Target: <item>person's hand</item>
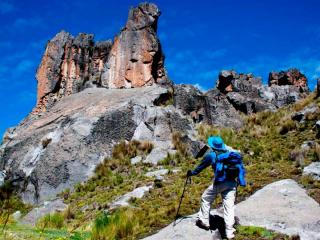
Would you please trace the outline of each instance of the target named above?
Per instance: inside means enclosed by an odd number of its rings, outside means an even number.
[[[187,177],[188,177],[192,176],[192,172],[193,171],[189,170],[187,172]]]

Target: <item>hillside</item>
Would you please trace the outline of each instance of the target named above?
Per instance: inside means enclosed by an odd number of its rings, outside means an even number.
[[[240,222],[236,239],[313,239],[319,237],[320,191],[319,172],[320,150],[320,100],[318,92],[310,93],[306,76],[295,68],[269,74],[268,85],[264,85],[261,78],[249,73],[238,73],[233,70],[220,71],[215,88],[202,92],[193,85],[177,84],[170,80],[164,66],[164,56],[157,34],[157,22],[161,12],[155,4],[144,3],[130,10],[127,23],[114,40],[95,42],[93,35],[82,33],[75,37],[63,30],[49,41],[37,72],[38,88],[37,104],[34,109],[18,126],[8,129],[4,136],[0,150],[0,203],[2,207],[0,213],[1,237],[5,239],[142,239],[173,239],[171,227],[176,213],[188,170],[194,168],[202,159],[195,157],[210,136],[219,134],[229,146],[242,152],[247,172],[248,185],[244,188],[238,188],[237,199]],[[199,207],[201,194],[213,178],[212,170],[208,168],[199,175],[192,178],[192,183],[187,185],[187,190],[180,209],[180,217],[191,215],[188,220],[181,219],[181,231],[190,230],[180,233],[180,240],[200,235],[204,238],[212,238],[211,233],[194,229],[193,218]],[[259,205],[265,201],[256,197],[264,194],[271,196],[266,209]],[[221,198],[214,203],[216,208],[221,205]],[[272,216],[259,215],[258,210],[265,214],[272,212]],[[281,206],[275,210],[276,202],[281,202]]]

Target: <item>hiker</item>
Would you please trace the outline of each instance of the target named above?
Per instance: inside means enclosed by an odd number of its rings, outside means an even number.
[[[242,163],[242,158],[239,152],[232,150],[228,150],[221,137],[219,136],[213,136],[208,138],[208,144],[211,149],[211,151],[205,155],[201,163],[193,170],[188,170],[187,175],[189,177],[199,174],[202,170],[211,165],[214,171],[215,176],[212,184],[203,192],[201,200],[201,205],[196,223],[197,226],[206,230],[210,229],[209,219],[211,206],[217,195],[218,194],[222,194],[223,202],[224,218],[226,229],[226,237],[231,240],[234,236],[234,208],[235,196],[237,188],[237,184],[244,186],[246,185],[245,178],[245,170]]]

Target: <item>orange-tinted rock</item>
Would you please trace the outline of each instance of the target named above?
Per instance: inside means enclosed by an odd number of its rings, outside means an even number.
[[[147,3],[143,3],[136,8],[131,9],[129,15],[127,23],[125,27],[117,37],[116,37],[110,53],[108,61],[106,65],[105,72],[102,77],[102,86],[110,88],[127,88],[147,86],[156,83],[165,83],[168,81],[166,75],[163,64],[164,58],[159,40],[156,34],[158,17],[160,16],[160,12],[156,5]]]
[[[268,82],[269,86],[276,85],[280,86],[283,85],[291,85],[303,88],[308,88],[307,85],[307,79],[305,75],[301,73],[298,69],[292,68],[294,69],[289,69],[288,71],[272,72],[269,73],[269,77]]]
[[[56,101],[65,96],[81,91],[87,87],[93,86],[111,88],[124,88],[141,87],[151,85],[155,83],[162,84],[169,84],[164,67],[164,57],[162,53],[161,46],[156,34],[157,28],[157,22],[160,12],[155,4],[144,3],[130,10],[128,20],[125,27],[115,39],[113,44],[109,41],[94,43],[92,34],[87,34],[81,33],[75,38],[63,31],[57,34],[52,40],[48,42],[45,53],[37,72],[38,90],[37,106],[34,110],[34,113],[45,111],[53,105]]]
[[[112,44],[111,41],[107,41],[94,44],[93,35],[80,33],[76,38],[72,37],[69,33],[62,31],[56,35],[53,39],[48,42],[45,53],[38,69],[36,77],[38,82],[38,89],[37,106],[34,110],[34,113],[41,112],[52,106],[60,98],[80,91],[89,85],[99,85],[104,64],[106,61]]]

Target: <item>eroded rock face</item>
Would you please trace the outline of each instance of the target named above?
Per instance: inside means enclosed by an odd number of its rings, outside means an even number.
[[[36,77],[38,82],[38,90],[37,107],[34,112],[41,112],[52,106],[58,100],[65,96],[82,91],[85,88],[93,84],[97,86],[101,85],[100,81],[103,68],[108,56],[112,43],[109,41],[94,43],[92,34],[87,34],[81,33],[75,38],[66,32],[62,31],[56,35],[53,39],[48,42],[45,53],[38,69]]]
[[[276,85],[280,86],[285,85],[291,85],[295,86],[300,87],[305,90],[309,89],[308,88],[307,83],[307,79],[305,75],[301,73],[298,69],[293,68],[286,71],[274,72],[270,72],[269,75],[268,82],[269,86]]]
[[[135,8],[131,9],[129,15],[127,23],[125,27],[115,39],[110,54],[108,61],[105,67],[105,72],[102,78],[102,86],[110,88],[125,88],[140,87],[150,85],[154,83],[163,83],[167,82],[166,72],[163,65],[164,63],[164,57],[162,53],[161,46],[156,34],[158,17],[160,16],[160,11],[155,4],[144,3]]]
[[[48,42],[45,52],[37,72],[38,90],[37,106],[34,110],[34,113],[43,112],[52,107],[57,101],[63,97],[79,92],[88,87],[123,88],[131,88],[149,86],[155,83],[162,84],[170,84],[164,68],[164,57],[159,40],[156,33],[157,29],[157,23],[160,12],[155,4],[144,3],[130,10],[128,20],[125,27],[115,39],[113,44],[111,40],[94,43],[94,35],[81,33],[75,38],[68,33],[63,31],[57,34],[53,39]]]

